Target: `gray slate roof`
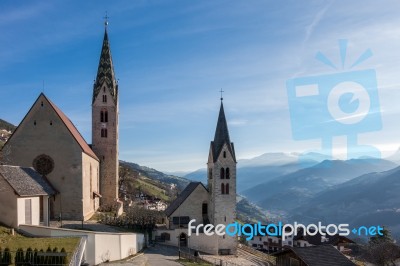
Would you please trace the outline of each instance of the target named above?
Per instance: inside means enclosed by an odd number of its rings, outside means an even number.
[[[215,140],[211,142],[211,147],[213,154],[213,158],[214,162],[216,162],[224,144],[226,143],[228,147],[228,149],[235,161],[236,161],[235,153],[233,143],[231,143],[229,135],[229,132],[222,102],[221,103],[220,110],[216,129],[214,139]]]
[[[19,196],[30,196],[53,195],[57,193],[57,192],[46,179],[46,178],[42,176],[32,168],[29,168],[16,166],[0,165],[0,178],[4,178],[10,185]]]
[[[306,265],[311,266],[322,266],[320,265],[329,266],[352,266],[356,265],[334,247],[331,245],[318,245],[320,246],[302,247],[292,247],[289,249],[274,254],[275,256],[279,256],[284,254],[288,252],[294,252]]]
[[[180,194],[168,207],[165,211],[165,215],[166,213],[167,217],[170,217],[173,213],[186,199],[197,187],[197,186],[201,185],[202,186],[207,190],[201,182],[190,182],[186,187]]]

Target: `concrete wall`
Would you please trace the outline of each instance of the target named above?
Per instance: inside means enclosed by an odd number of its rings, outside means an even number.
[[[188,248],[202,252],[210,254],[218,254],[219,238],[221,238],[215,235],[209,236],[203,234],[197,235],[193,234],[189,237],[188,235]],[[170,240],[165,242],[164,244],[178,247],[178,236],[182,233],[188,234],[188,229],[176,229],[174,230],[156,230],[156,236],[161,236],[162,233],[166,233],[170,234]]]
[[[0,222],[4,223],[4,224],[15,228],[18,226],[17,205],[17,197],[14,192],[14,191],[8,183],[1,176],[0,178]]]
[[[19,229],[35,236],[50,237],[56,237],[87,236],[87,243],[85,253],[85,260],[91,265],[96,265],[106,260],[113,261],[123,259],[140,251],[144,246],[144,234],[126,233],[109,233],[86,231],[55,228],[39,226],[20,225]]]

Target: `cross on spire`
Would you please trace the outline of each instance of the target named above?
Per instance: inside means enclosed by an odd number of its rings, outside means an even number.
[[[222,87],[220,91],[221,95],[221,98],[220,98],[222,102],[223,98],[223,94],[224,90],[223,92]]]
[[[104,25],[105,23],[105,27],[109,26],[108,25],[108,21],[109,17],[107,13],[107,10],[105,16],[106,17],[102,17],[105,19]]]

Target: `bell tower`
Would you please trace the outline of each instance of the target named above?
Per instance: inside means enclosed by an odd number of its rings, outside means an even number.
[[[98,67],[97,76],[93,87],[92,110],[92,149],[100,160],[100,176],[99,176],[101,200],[101,205],[108,205],[115,204],[118,200],[118,181],[119,177],[118,144],[119,133],[118,126],[119,107],[118,98],[118,84],[116,80],[113,65],[107,29],[108,25],[107,19],[105,25],[105,30],[101,53]]]
[[[208,170],[209,211],[208,210],[210,222],[214,225],[221,224],[230,224],[235,222],[236,216],[236,159],[234,145],[230,140],[229,133],[224,111],[222,95],[221,98],[221,103],[214,139],[210,144],[210,148],[207,166]],[[219,249],[229,249],[231,254],[236,254],[237,244],[237,238],[226,235],[218,239],[218,245]]]

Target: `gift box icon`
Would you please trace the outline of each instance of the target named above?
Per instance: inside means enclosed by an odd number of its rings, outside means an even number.
[[[349,71],[343,71],[324,75],[301,77],[290,79],[286,82],[293,139],[298,140],[322,139],[322,145],[326,153],[331,153],[331,146],[332,138],[336,136],[347,136],[348,142],[347,149],[348,153],[348,157],[352,157],[350,153],[380,157],[380,152],[373,147],[361,146],[357,144],[357,135],[361,133],[377,131],[382,129],[382,123],[379,100],[379,96],[377,84],[376,73],[374,69],[365,69],[367,70]],[[344,67],[345,54],[347,42],[342,40],[338,42],[341,48],[342,64]],[[373,54],[368,49],[356,62],[353,66],[363,61]],[[326,64],[335,67],[326,57],[319,53],[316,57]]]

